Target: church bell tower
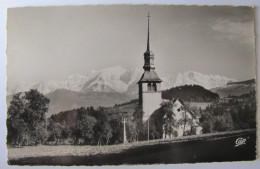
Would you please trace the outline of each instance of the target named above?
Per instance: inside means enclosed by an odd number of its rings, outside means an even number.
[[[148,12],[148,29],[147,44],[147,48],[145,53],[144,54],[144,67],[143,65],[144,72],[141,78],[138,82],[139,90],[139,103],[144,113],[143,116],[143,122],[145,123],[152,113],[159,108],[162,101],[161,90],[161,84],[162,80],[159,77],[155,71],[154,60],[154,54],[150,49],[150,29],[149,31],[150,25],[150,17],[151,17]]]

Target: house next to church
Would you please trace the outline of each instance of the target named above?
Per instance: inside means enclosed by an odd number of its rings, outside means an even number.
[[[171,102],[173,106],[172,109],[172,111],[175,116],[174,118],[179,125],[175,126],[173,126],[173,130],[177,133],[167,134],[164,132],[163,133],[163,138],[170,138],[176,136],[173,134],[176,134],[178,136],[183,136],[185,132],[186,134],[189,133],[194,135],[201,134],[202,134],[202,129],[203,129],[199,121],[199,116],[194,113],[193,111],[189,110],[185,107],[185,103],[183,102],[179,99],[175,99],[171,100],[165,100]],[[164,129],[162,130],[165,131]],[[164,126],[162,127],[164,128]]]
[[[144,54],[144,67],[143,65],[144,72],[138,82],[139,94],[139,104],[143,112],[143,123],[147,123],[149,126],[149,121],[151,117],[159,117],[153,114],[158,113],[160,108],[163,101],[167,101],[172,102],[173,106],[173,113],[176,114],[176,120],[179,120],[182,116],[185,111],[185,117],[192,119],[194,125],[185,124],[185,127],[177,126],[172,126],[177,133],[177,136],[183,136],[183,130],[187,131],[193,129],[196,134],[201,134],[202,128],[197,117],[192,112],[183,108],[185,107],[183,103],[180,99],[168,100],[163,100],[162,97],[161,85],[162,81],[158,75],[155,70],[154,59],[155,59],[154,54],[150,49],[150,16],[148,13],[148,27],[147,44],[147,48]],[[171,137],[174,135],[164,133],[162,137],[165,138]],[[152,122],[160,119],[153,118]]]

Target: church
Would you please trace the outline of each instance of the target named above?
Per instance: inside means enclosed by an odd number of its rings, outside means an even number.
[[[173,106],[172,111],[175,115],[175,119],[180,121],[183,116],[190,118],[192,123],[181,126],[172,126],[173,130],[176,131],[175,136],[183,136],[185,132],[193,130],[194,134],[202,134],[202,127],[197,116],[193,113],[186,109],[182,109],[186,107],[183,102],[179,99],[170,100],[166,100],[162,99],[162,95],[161,84],[163,82],[158,75],[155,70],[154,60],[155,58],[153,53],[150,48],[150,16],[148,12],[148,27],[147,44],[147,48],[144,54],[144,67],[143,65],[144,72],[138,82],[139,96],[139,105],[143,112],[143,118],[142,116],[143,123],[148,125],[148,132],[149,130],[149,123],[158,123],[159,117],[164,117],[160,110],[162,102],[170,102]],[[174,136],[171,134],[166,134],[163,124],[159,122],[163,130],[163,138],[169,138]]]

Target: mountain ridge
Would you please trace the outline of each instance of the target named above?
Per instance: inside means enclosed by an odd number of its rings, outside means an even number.
[[[227,83],[227,85],[241,84],[255,84],[255,79],[252,79],[243,81],[233,82]]]
[[[136,84],[140,78],[144,70],[137,68],[133,68],[127,69],[119,65],[116,66],[105,68],[98,71],[93,71],[84,75],[76,74],[69,76],[66,80],[56,81],[52,80],[52,81],[33,83],[33,84],[21,82],[21,86],[20,84],[13,85],[9,84],[7,86],[7,91],[8,95],[14,93],[26,91],[32,88],[37,89],[44,94],[47,94],[58,89],[62,88],[74,91],[83,92],[112,92],[125,93],[131,96],[138,96],[138,88]],[[216,75],[207,75],[192,71],[186,71],[188,72],[179,73],[176,79],[170,75],[162,77],[161,78],[163,81],[162,86],[162,90],[170,89],[170,88],[187,84],[191,85],[191,84],[203,86],[204,88],[209,89],[224,86],[231,82],[236,82],[236,80],[222,76]]]
[[[45,95],[46,97],[50,99],[50,103],[48,113],[48,117],[49,115],[57,113],[61,111],[70,110],[75,108],[84,107],[88,107],[90,106],[97,107],[101,106],[106,107],[110,107],[115,105],[115,104],[127,102],[133,99],[127,95],[122,93],[112,92],[90,92],[82,93],[84,92],[73,91],[66,89],[58,89]]]

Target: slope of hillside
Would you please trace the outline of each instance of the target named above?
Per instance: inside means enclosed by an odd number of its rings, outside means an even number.
[[[168,99],[179,98],[184,101],[193,102],[208,102],[217,101],[219,98],[218,94],[212,92],[206,89],[201,86],[195,85],[183,85],[185,86],[180,86],[169,89],[162,92],[162,98],[164,99]]]
[[[226,97],[230,95],[235,96],[237,96],[248,93],[255,90],[255,85],[248,85],[242,84],[238,84],[236,85],[230,85],[223,87],[222,87],[211,89],[212,92],[219,94],[220,97]]]
[[[136,100],[132,100],[129,102],[124,103],[120,105],[117,105],[111,109],[116,109],[120,111],[121,112],[127,112],[129,114],[133,114],[135,111],[138,105],[139,101],[138,99],[134,99]]]
[[[67,90],[65,89],[59,89],[45,95],[50,99],[50,102],[48,116],[52,114],[57,113],[61,111],[70,110],[75,108],[93,106],[93,107],[104,106],[113,106],[116,104],[126,102],[131,100],[131,98],[125,94],[118,93],[112,92],[91,92],[85,93]]]
[[[255,79],[251,79],[252,80],[241,81],[237,82],[233,82],[226,84],[228,85],[241,84],[255,84]]]
[[[225,97],[230,95],[235,96],[237,96],[251,92],[256,90],[255,80],[253,79],[251,80],[245,81],[233,83],[230,83],[226,86],[215,88],[211,89],[212,92],[219,94],[220,97]]]

